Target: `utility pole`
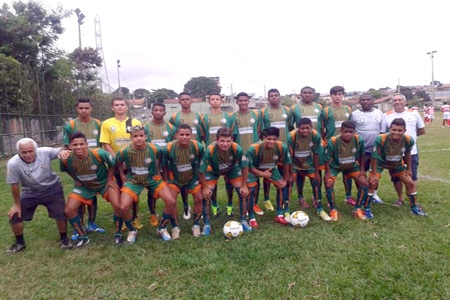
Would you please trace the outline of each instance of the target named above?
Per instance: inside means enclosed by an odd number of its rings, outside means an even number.
[[[120,69],[120,60],[117,60],[117,65],[118,81],[118,94],[119,96],[123,93],[121,93],[120,76],[120,72],[119,67]]]
[[[432,90],[432,106],[434,106],[435,100],[435,91],[434,74],[434,61],[433,63],[434,54],[438,51],[431,51],[426,54],[429,55],[431,59],[432,75],[432,80],[431,84]]]

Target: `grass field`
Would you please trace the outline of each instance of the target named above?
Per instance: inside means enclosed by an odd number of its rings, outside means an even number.
[[[5,182],[5,165],[1,165],[0,182],[0,210],[3,220],[0,224],[0,299],[273,299],[450,299],[450,203],[448,195],[450,162],[450,128],[441,128],[439,114],[434,124],[426,127],[427,133],[419,138],[420,158],[418,189],[419,202],[430,217],[417,217],[410,214],[408,205],[398,208],[391,205],[396,199],[395,193],[385,174],[379,192],[386,204],[373,205],[374,220],[364,222],[353,218],[350,213],[352,209],[343,203],[343,189],[340,180],[337,185],[338,206],[343,218],[336,223],[326,223],[317,217],[313,209],[306,210],[311,220],[309,225],[303,229],[281,226],[273,221],[273,211],[259,218],[260,228],[235,240],[227,241],[220,231],[226,220],[224,215],[212,221],[213,232],[212,236],[195,239],[190,234],[191,221],[182,220],[180,211],[181,239],[164,243],[149,224],[145,197],[141,197],[141,211],[145,226],[134,245],[117,247],[113,243],[112,209],[101,199],[97,222],[107,229],[107,234],[91,234],[91,243],[81,249],[63,252],[59,248],[55,223],[47,218],[45,209],[38,209],[34,220],[25,226],[26,250],[13,256],[2,254],[14,241],[5,215],[12,204],[10,188]],[[66,194],[71,188],[70,178],[63,173]],[[219,191],[221,207],[225,206],[223,185]],[[298,209],[298,201],[293,201],[291,211]],[[235,212],[239,208],[235,202]],[[305,195],[310,195],[308,188]]]

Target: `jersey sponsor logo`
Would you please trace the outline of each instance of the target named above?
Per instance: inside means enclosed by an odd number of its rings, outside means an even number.
[[[94,129],[92,133],[96,136],[100,133],[99,132],[97,129]]]
[[[77,190],[76,188],[72,190],[72,192],[78,194],[82,194],[82,191],[78,189]]]
[[[357,149],[356,148],[352,148],[352,153],[356,153]]]
[[[196,118],[194,121],[194,124],[196,124],[196,126],[199,122]]]
[[[223,170],[229,168],[229,165],[227,164],[219,164],[219,170]]]
[[[197,134],[197,129],[195,127],[191,127],[193,136],[195,134]]]
[[[285,119],[287,118],[287,114],[282,114],[282,118]]]
[[[241,127],[243,128],[239,128],[239,134],[253,134],[253,129],[250,127]]]
[[[315,108],[314,111],[316,114],[319,113],[319,109],[317,108]]]
[[[343,158],[339,158],[339,163],[342,164],[346,164],[355,163],[355,157],[345,157]]]
[[[91,181],[97,179],[97,175],[95,174],[89,174],[85,175],[77,175],[77,178],[81,181]]]
[[[91,171],[93,171],[97,170],[98,166],[97,168],[97,165],[91,165],[90,168]]]
[[[255,123],[255,119],[253,118],[251,118],[250,121],[250,123],[254,124]]]
[[[335,128],[341,128],[342,122],[344,121],[335,121]]]
[[[295,157],[301,158],[308,157],[309,157],[311,152],[309,151],[295,151]]]
[[[211,127],[209,131],[210,134],[217,134],[217,131],[221,128],[223,127],[219,126],[213,126],[215,127]]]
[[[195,155],[194,154],[190,154],[189,157],[191,160],[195,158]]]
[[[265,164],[261,164],[259,165],[259,169],[271,169],[275,167],[275,163],[267,163]]]
[[[273,158],[273,160],[278,160],[279,156],[278,155],[274,155]]]
[[[116,132],[117,128],[115,126],[111,126],[110,129],[112,132]]]
[[[177,167],[177,171],[180,172],[184,172],[192,170],[192,168],[191,164],[185,164],[183,165],[178,165]]]
[[[221,123],[224,124],[226,124],[227,121],[224,117],[222,120],[221,118]]]
[[[88,147],[96,147],[97,145],[97,141],[94,139],[87,139]]]
[[[271,126],[278,128],[285,128],[286,126],[285,122],[283,121],[276,121],[278,122],[273,122],[272,121]]]
[[[144,159],[144,163],[149,164],[153,161],[152,160],[150,157],[148,157]]]
[[[133,174],[140,175],[145,175],[149,174],[148,168],[144,167],[132,167],[131,170]]]
[[[401,161],[402,157],[402,155],[386,155],[386,159],[387,161],[396,162]]]
[[[168,131],[165,131],[161,134],[164,134],[162,135],[166,137],[170,134],[169,133]]]
[[[317,123],[317,116],[304,116],[305,118],[309,118],[310,119],[312,123]]]
[[[131,141],[131,139],[129,138],[116,138],[115,140],[115,144],[118,145],[125,145],[130,143]]]
[[[157,140],[152,140],[152,143],[157,145],[161,147],[163,147],[167,145],[167,144],[166,140],[160,139],[155,139]]]

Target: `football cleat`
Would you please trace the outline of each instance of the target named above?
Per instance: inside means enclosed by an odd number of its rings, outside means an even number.
[[[24,243],[19,243],[15,242],[6,252],[8,254],[14,254],[23,250],[26,249],[26,244]]]
[[[304,198],[300,198],[302,199],[298,199],[299,203],[299,207],[302,209],[306,209],[309,208],[309,204],[307,202]]]
[[[143,228],[144,227],[142,223],[141,223],[139,218],[135,218],[132,223],[134,228],[138,230]]]
[[[90,242],[90,240],[88,236],[80,236],[75,245],[76,245],[77,249],[78,248],[82,247]]]
[[[319,217],[323,220],[326,221],[331,221],[331,217],[323,210],[322,210],[318,212]]]
[[[246,220],[241,220],[240,222],[242,226],[242,227],[245,232],[252,231],[252,227],[250,226]]]
[[[91,223],[85,227],[86,232],[92,232],[101,233],[105,233],[106,231],[106,230],[100,227],[94,223]]]
[[[265,200],[264,203],[265,209],[268,211],[274,211],[274,208],[270,200]]]
[[[119,245],[123,244],[123,236],[119,234],[120,235],[115,235],[115,238],[114,239],[115,245]]]
[[[153,227],[157,227],[158,225],[158,218],[157,214],[151,214],[150,217],[150,225]]]
[[[347,197],[345,200],[345,203],[350,204],[348,205],[354,206],[356,205],[356,201],[355,199],[351,197]]]
[[[333,209],[330,211],[330,215],[331,221],[338,221],[339,219],[339,212],[335,209]]]
[[[264,215],[264,213],[258,205],[259,204],[255,204],[253,208],[254,212],[258,215]]]
[[[200,237],[201,233],[200,226],[198,225],[194,225],[192,228],[192,232],[193,236],[197,238]]]
[[[60,242],[60,249],[65,250],[70,250],[74,247],[73,246],[67,237],[63,238]]]
[[[191,208],[189,205],[188,208],[184,210],[183,215],[183,219],[188,220],[191,218]]]
[[[254,228],[259,228],[259,226],[256,220],[257,219],[252,219],[249,221],[249,225]]]
[[[208,223],[207,225],[204,225],[202,233],[202,235],[207,236],[211,234],[211,227]]]
[[[354,217],[359,219],[362,220],[366,220],[367,218],[363,211],[359,208],[358,208],[354,210],[353,215]]]
[[[274,218],[275,219],[275,223],[276,222],[283,225],[287,225],[289,223],[284,219],[286,218],[282,215],[279,215]]]
[[[167,228],[163,228],[165,229],[157,229],[157,233],[163,240],[164,241],[170,241],[171,239],[171,237],[168,231],[167,232]]]
[[[428,214],[423,211],[420,207],[416,206],[414,207],[412,207],[411,210],[412,214],[419,216],[428,216]]]
[[[377,195],[373,195],[372,203],[379,204],[380,204],[384,203],[382,199]]]
[[[171,236],[173,240],[179,239],[180,235],[180,227],[178,226],[172,228]]]
[[[129,231],[128,233],[127,240],[127,244],[131,244],[135,243],[137,237],[138,231],[136,230],[132,231]]]
[[[373,219],[374,217],[373,213],[372,213],[370,208],[366,209],[365,209],[364,213],[367,218],[369,219]]]

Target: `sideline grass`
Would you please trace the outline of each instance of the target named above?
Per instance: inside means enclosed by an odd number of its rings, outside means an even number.
[[[155,229],[149,226],[146,199],[142,196],[140,208],[145,227],[140,231],[136,245],[115,247],[113,243],[112,225],[112,209],[101,199],[97,222],[107,229],[106,234],[91,234],[91,243],[82,249],[64,252],[58,248],[58,237],[54,222],[47,218],[45,209],[38,209],[34,221],[25,224],[26,251],[12,256],[2,254],[14,241],[5,215],[12,203],[9,186],[5,182],[4,165],[0,174],[0,210],[4,220],[0,224],[0,299],[61,299],[65,298],[92,299],[344,299],[450,299],[450,204],[448,195],[450,140],[450,128],[441,128],[439,114],[434,124],[426,127],[427,133],[419,138],[420,159],[418,193],[419,201],[430,218],[412,217],[407,206],[396,208],[389,204],[395,202],[395,193],[384,171],[380,194],[387,204],[373,205],[374,221],[362,222],[351,217],[351,208],[343,203],[343,189],[339,180],[337,186],[338,205],[343,219],[335,223],[325,223],[316,216],[313,209],[307,209],[311,222],[305,229],[282,227],[273,221],[274,213],[258,218],[261,228],[232,241],[226,241],[220,231],[226,220],[224,215],[212,221],[213,235],[197,239],[190,235],[191,222],[182,219],[180,208],[181,240],[165,243],[156,236]],[[69,176],[62,174],[66,193],[71,189]],[[225,207],[225,193],[219,192],[221,206]],[[299,209],[297,201],[293,201],[291,210]],[[308,186],[305,195],[311,194]]]

